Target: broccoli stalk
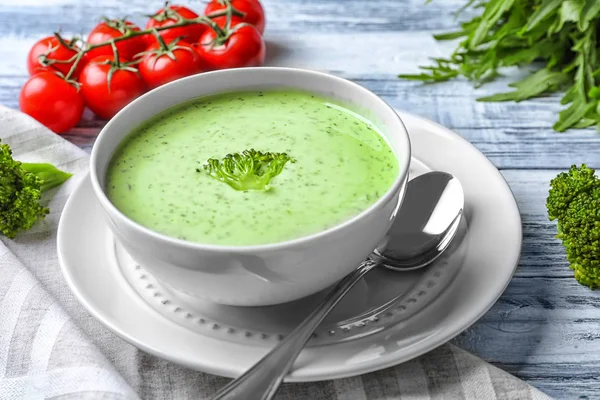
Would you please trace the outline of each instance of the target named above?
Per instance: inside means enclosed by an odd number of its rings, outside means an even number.
[[[72,175],[59,170],[49,164],[34,164],[22,163],[13,159],[11,150],[8,145],[0,143],[0,233],[12,240],[20,231],[29,230],[40,218],[44,218],[50,211],[39,203],[42,193],[63,183]]]
[[[561,239],[566,250],[567,260],[574,271],[574,275],[578,282],[593,289],[600,288],[600,179],[595,175],[595,171],[584,164],[579,168],[573,165],[569,171],[561,173],[550,182],[550,189],[546,204],[550,220],[558,220],[558,231],[557,238]]]
[[[228,154],[221,160],[210,158],[202,168],[213,178],[227,184],[234,189],[240,191],[246,191],[253,190],[266,191],[270,190],[270,180],[281,173],[287,161],[296,162],[285,153],[260,152],[252,149],[246,150],[241,153]],[[200,168],[195,170],[200,173]]]

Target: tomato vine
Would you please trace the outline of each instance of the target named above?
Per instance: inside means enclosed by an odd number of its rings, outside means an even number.
[[[217,44],[224,42],[234,32],[229,32],[229,23],[225,29],[218,26],[212,19],[225,16],[229,22],[233,15],[234,16],[245,17],[244,13],[234,8],[229,0],[223,0],[226,9],[205,15],[201,15],[195,18],[186,18],[182,16],[176,11],[169,9],[169,2],[165,2],[165,14],[168,17],[155,15],[150,17],[165,18],[174,18],[178,21],[169,25],[140,30],[133,30],[129,28],[123,19],[113,19],[103,18],[108,25],[122,33],[122,36],[88,46],[83,39],[76,37],[69,41],[63,38],[60,32],[55,32],[54,35],[61,45],[77,53],[68,60],[56,60],[48,57],[55,49],[50,49],[45,53],[39,56],[40,63],[43,65],[49,65],[56,63],[72,64],[70,70],[64,77],[66,81],[73,83],[72,77],[84,56],[92,50],[108,45],[112,47],[116,60],[118,60],[118,55],[115,45],[118,42],[146,35],[153,35],[160,43],[162,39],[159,34],[160,31],[197,24],[205,24],[216,32],[218,40],[214,41]],[[81,41],[81,46],[76,45]]]

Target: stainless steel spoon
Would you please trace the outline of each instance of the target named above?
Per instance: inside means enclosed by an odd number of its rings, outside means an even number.
[[[301,351],[316,328],[345,295],[364,275],[377,266],[382,266],[398,271],[412,270],[426,266],[438,258],[448,247],[457,232],[462,218],[464,205],[464,194],[460,182],[450,174],[442,172],[430,172],[411,180],[408,184],[404,201],[394,222],[382,244],[353,272],[340,281],[313,312],[293,331],[261,360],[246,372],[220,390],[212,399],[217,400],[233,399],[256,400],[267,400],[273,397]]]

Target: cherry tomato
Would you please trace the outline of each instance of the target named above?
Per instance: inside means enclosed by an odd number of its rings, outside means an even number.
[[[142,77],[149,88],[155,88],[164,84],[183,77],[195,74],[201,71],[200,57],[196,53],[191,45],[183,41],[179,41],[172,47],[171,53],[176,59],[172,59],[169,54],[161,53],[161,46],[157,43],[149,47],[146,51],[155,51],[159,53],[149,53],[145,55],[142,61],[138,66]]]
[[[177,15],[187,19],[193,19],[198,17],[198,14],[185,6],[177,5],[171,5],[166,9],[160,9],[153,17],[149,19],[146,25],[146,29],[157,28],[171,25],[178,22]],[[162,30],[158,32],[164,40],[168,43],[178,38],[181,38],[189,43],[196,43],[207,28],[205,24],[194,24],[186,26]],[[157,41],[153,36],[148,36],[148,41],[150,45]]]
[[[72,62],[68,63],[53,63],[48,66],[43,66],[40,62],[39,56],[43,54],[47,54],[47,58],[57,60],[64,61],[71,60],[78,52],[62,45],[55,36],[50,36],[40,40],[33,45],[28,54],[27,59],[27,68],[30,75],[43,71],[50,71],[54,70],[60,72],[66,76],[73,64]],[[76,79],[78,76],[85,63],[82,59],[78,64],[77,68],[72,77],[72,78]]]
[[[231,0],[231,5],[237,10],[246,14],[242,19],[243,21],[255,26],[262,36],[265,29],[265,13],[261,3],[257,0]],[[207,15],[219,11],[226,10],[226,5],[220,0],[212,0],[207,5],[204,13]]]
[[[130,102],[145,92],[145,85],[139,73],[128,69],[119,69],[113,67],[114,61],[114,56],[100,56],[91,60],[83,69],[80,75],[81,91],[86,104],[98,117],[105,119],[110,119],[119,111]],[[108,79],[111,68],[114,69],[110,82],[110,87]],[[124,62],[124,59],[119,59],[119,63]]]
[[[19,97],[20,110],[29,115],[56,133],[63,133],[74,127],[79,121],[83,113],[84,107],[84,102],[82,97],[77,89],[54,72],[50,71],[43,71],[36,74],[29,79],[22,88]]]
[[[129,21],[111,20],[110,21],[101,23],[94,27],[88,36],[88,42],[90,45],[97,44],[116,38],[124,36],[129,31],[140,31],[139,27]],[[146,46],[146,40],[145,36],[138,36],[128,39],[116,42],[116,46],[119,53],[119,58],[126,60],[132,60],[136,54],[144,51]],[[89,59],[95,58],[101,55],[112,56],[113,52],[111,46],[107,44],[91,51],[87,54]]]
[[[259,66],[264,63],[265,53],[265,44],[258,30],[254,26],[246,25],[238,29],[234,28],[230,36],[225,43],[218,45],[209,44],[214,41],[216,37],[216,32],[212,29],[207,31],[200,39],[195,48],[208,69],[220,69]]]

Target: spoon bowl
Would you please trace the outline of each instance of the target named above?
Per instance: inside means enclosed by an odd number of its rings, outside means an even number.
[[[370,257],[390,269],[401,271],[406,271],[420,269],[434,261],[445,251],[452,241],[459,227],[463,215],[464,195],[460,181],[450,174],[442,172],[432,172],[421,176],[409,182],[403,203],[394,223],[379,246],[375,249]]]

